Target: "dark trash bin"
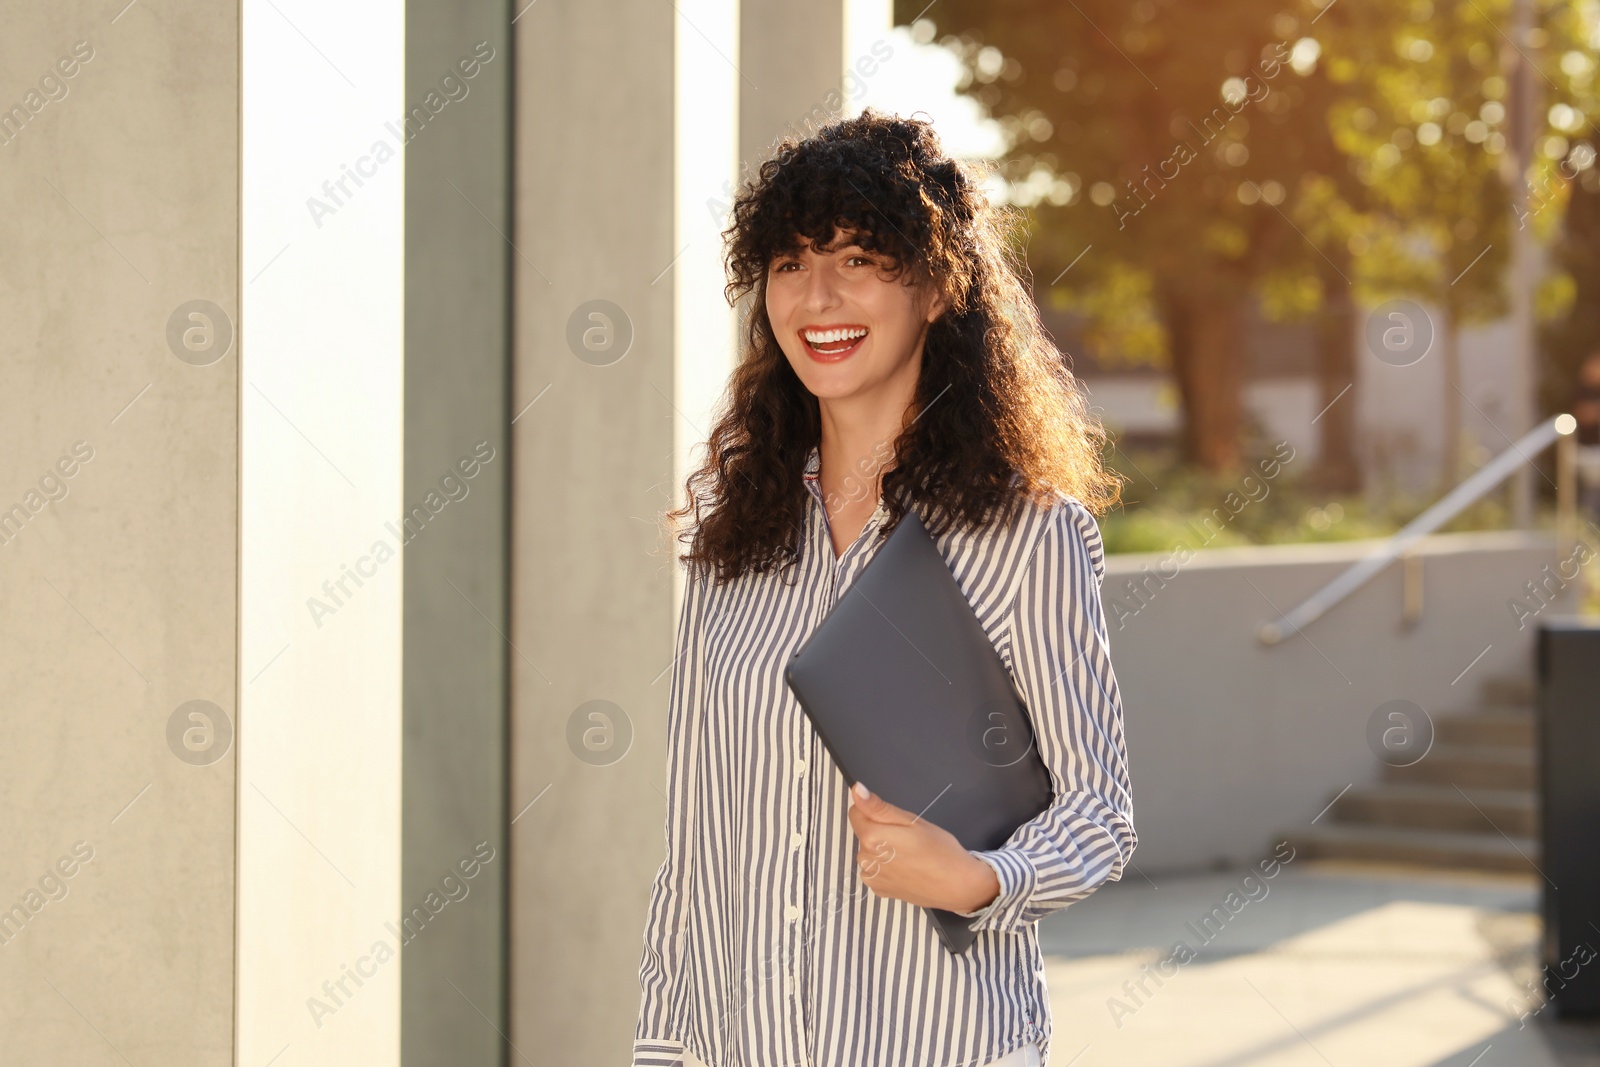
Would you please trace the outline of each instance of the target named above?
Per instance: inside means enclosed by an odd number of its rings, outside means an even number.
[[[1536,681],[1539,740],[1543,898],[1542,981],[1560,1016],[1600,1016],[1600,619],[1568,617],[1547,619],[1540,626],[1537,643]]]

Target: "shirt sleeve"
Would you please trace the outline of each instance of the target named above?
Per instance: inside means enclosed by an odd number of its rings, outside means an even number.
[[[1023,575],[1009,618],[1012,671],[1028,710],[1038,750],[1052,780],[1053,800],[1047,809],[1019,827],[998,850],[968,850],[995,870],[1001,888],[993,902],[969,915],[971,929],[1013,932],[1091,894],[1102,882],[1119,880],[1136,845],[1121,699],[1112,667],[1100,593],[1104,570],[1103,546],[1097,523],[1082,502],[1066,496],[1056,504]]]
[[[696,825],[693,798],[695,714],[702,690],[705,581],[691,572],[686,582],[677,628],[666,725],[667,802],[664,829],[666,852],[650,890],[639,976],[641,998],[632,1051],[632,1067],[681,1067],[685,1045],[673,1028],[677,1023],[673,1009],[682,977],[689,936],[690,901],[687,894],[691,845]]]
[[[999,902],[1000,898],[997,894],[997,898],[988,905],[976,911],[966,912],[956,912],[955,914],[965,918],[982,917],[993,911]],[[974,855],[981,859],[984,858],[983,854],[975,850],[969,850]],[[977,924],[969,924],[975,928]]]

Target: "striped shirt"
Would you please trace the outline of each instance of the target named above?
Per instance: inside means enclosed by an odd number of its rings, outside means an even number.
[[[1036,923],[1122,874],[1135,845],[1121,704],[1099,597],[1105,562],[1098,525],[1083,503],[1062,492],[1048,509],[1028,501],[1012,524],[938,534],[936,544],[1023,695],[1053,788],[1052,804],[993,850],[971,852],[996,871],[1000,893],[972,922],[978,939],[963,955],[948,953],[923,908],[876,894],[860,880],[845,780],[781,676],[786,663],[874,555],[887,510],[882,500],[856,540],[835,560],[813,447],[803,481],[810,492],[799,559],[792,572],[748,573],[724,585],[690,575],[680,610],[667,720],[666,854],[651,887],[640,970],[641,1004],[632,1048],[634,1067],[677,1067],[686,1048],[713,1067],[979,1067],[1033,1040],[1048,1060],[1052,1020]]]

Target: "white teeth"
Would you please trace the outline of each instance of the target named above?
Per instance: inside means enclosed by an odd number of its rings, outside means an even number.
[[[813,344],[820,344],[831,343],[865,336],[868,330],[859,328],[838,329],[823,331],[805,331],[804,335],[807,341]]]

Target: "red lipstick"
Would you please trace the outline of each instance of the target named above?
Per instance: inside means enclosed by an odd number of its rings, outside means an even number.
[[[869,334],[868,327],[858,324],[840,324],[822,325],[803,326],[798,332],[801,342],[807,353],[815,360],[829,363],[842,361],[855,353]]]

